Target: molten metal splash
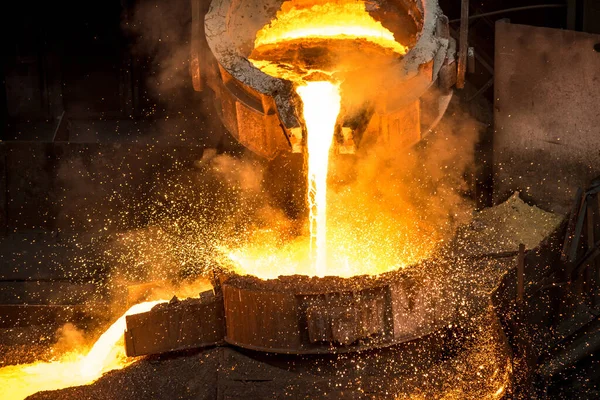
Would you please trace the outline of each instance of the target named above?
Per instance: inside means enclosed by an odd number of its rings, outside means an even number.
[[[297,91],[303,102],[303,115],[306,123],[307,137],[308,191],[307,196],[309,208],[310,232],[310,250],[316,276],[324,276],[327,268],[326,210],[327,196],[327,178],[329,154],[333,139],[337,117],[340,111],[341,99],[338,86],[332,83],[324,81],[322,82],[309,82],[304,86],[298,86]]]
[[[3,398],[14,400],[23,399],[30,395],[40,391],[55,390],[92,383],[104,373],[111,370],[124,368],[132,362],[126,359],[123,348],[120,344],[126,326],[125,317],[131,315],[149,311],[154,306],[168,300],[159,300],[142,303],[135,305],[128,310],[102,334],[87,354],[79,353],[72,353],[64,356],[60,361],[46,362],[8,366],[0,369],[0,385]]]
[[[297,39],[363,39],[376,44],[384,48],[388,48],[401,55],[407,54],[407,47],[395,41],[393,33],[376,20],[367,12],[365,3],[361,1],[351,0],[328,2],[321,4],[315,4],[309,7],[303,7],[300,0],[292,0],[284,3],[274,20],[259,31],[256,36],[255,48],[265,45],[276,44]]]

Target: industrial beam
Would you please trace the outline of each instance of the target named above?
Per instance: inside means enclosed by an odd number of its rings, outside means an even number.
[[[462,0],[461,7],[461,21],[459,39],[459,51],[458,55],[457,78],[457,82],[456,87],[462,89],[465,85],[465,81],[468,53],[468,40],[469,18],[469,0]]]

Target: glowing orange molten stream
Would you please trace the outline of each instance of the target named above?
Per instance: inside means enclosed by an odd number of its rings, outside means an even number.
[[[394,34],[377,21],[368,13],[364,2],[353,0],[330,2],[322,4],[315,4],[310,7],[303,7],[300,0],[294,0],[283,3],[282,7],[273,21],[261,29],[257,34],[255,42],[255,48],[265,45],[280,43],[297,39],[308,39],[312,38],[319,39],[363,39],[389,49],[401,55],[407,54],[407,47],[395,41]]]
[[[126,359],[121,341],[126,326],[125,321],[126,316],[149,311],[154,306],[168,300],[158,300],[135,305],[128,310],[103,333],[86,355],[82,353],[65,355],[60,361],[46,362],[37,362],[30,364],[15,365],[0,368],[0,385],[4,398],[14,400],[20,400],[40,391],[55,390],[92,383],[104,373],[111,370],[120,369],[130,364],[131,360]]]
[[[315,276],[324,276],[327,267],[326,228],[327,174],[328,170],[329,154],[333,139],[337,117],[340,111],[341,99],[338,86],[329,82],[324,81],[320,82],[309,82],[304,86],[298,86],[297,91],[303,102],[303,115],[305,120],[307,135],[308,192],[307,196],[309,208],[310,228],[311,239],[310,244],[311,257],[315,270]]]
[[[79,373],[84,377],[91,380],[95,380],[101,375],[103,371],[119,368],[122,364],[118,359],[111,358],[111,352],[118,344],[126,329],[126,316],[147,312],[156,305],[162,303],[166,302],[166,300],[157,300],[134,305],[130,308],[114,323],[99,338],[88,353],[81,361]]]

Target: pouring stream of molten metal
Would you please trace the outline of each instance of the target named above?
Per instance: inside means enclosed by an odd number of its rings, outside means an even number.
[[[97,379],[107,367],[117,367],[119,363],[115,364],[111,359],[111,351],[118,343],[126,329],[126,316],[147,312],[153,307],[158,304],[166,302],[166,300],[158,300],[137,304],[128,309],[125,313],[102,334],[82,361],[80,371],[81,376],[93,380]]]
[[[336,122],[340,109],[341,99],[338,86],[332,83],[324,81],[309,82],[304,86],[298,86],[297,91],[303,102],[303,112],[307,133],[308,191],[307,195],[309,208],[310,230],[310,247],[311,259],[314,266],[316,276],[324,276],[327,268],[326,226],[327,179],[329,156],[330,149],[333,141]]]
[[[23,399],[32,394],[40,391],[61,389],[73,386],[83,385],[92,383],[107,371],[122,368],[130,364],[131,360],[127,361],[124,352],[121,340],[126,327],[126,316],[149,311],[154,306],[168,300],[159,300],[136,304],[128,310],[103,333],[86,355],[80,354],[72,354],[64,356],[60,361],[46,362],[38,362],[27,364],[7,366],[0,369],[0,392],[5,399],[18,400]]]

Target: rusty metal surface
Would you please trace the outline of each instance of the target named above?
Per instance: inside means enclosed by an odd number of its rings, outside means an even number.
[[[222,299],[218,296],[202,296],[202,298],[174,302],[156,307],[149,312],[133,315],[126,317],[125,347],[127,356],[137,356],[162,353],[172,351],[211,346],[222,342],[224,335],[223,306]]]
[[[417,101],[397,111],[381,115],[376,114],[367,128],[364,136],[369,136],[373,135],[373,140],[378,137],[384,140],[388,147],[399,149],[403,149],[411,147],[421,140],[421,112],[422,104],[418,99]]]
[[[460,357],[469,361],[467,354],[479,350],[480,344],[473,339],[483,334],[466,328],[463,334],[456,333],[452,342],[443,340],[450,333],[441,331],[418,340],[387,348],[329,357],[298,357],[241,353],[227,347],[221,348],[222,354],[217,385],[218,389],[217,399],[234,399],[247,398],[342,399],[439,398],[446,389],[449,396],[454,395],[458,398],[473,399],[487,398],[480,389],[483,382],[489,382],[491,394],[498,389],[492,383],[497,376],[508,375],[507,371],[510,367],[510,351],[506,338],[502,333],[496,317],[491,311],[483,320],[488,328],[483,333],[488,336],[488,361],[496,368],[466,368],[480,371],[470,379],[466,379],[464,384],[448,384],[457,376],[465,377],[465,363],[447,360]],[[482,365],[480,358],[477,365]]]
[[[294,354],[319,354],[355,351],[389,346],[422,337],[441,329],[456,317],[456,306],[442,285],[436,285],[431,282],[418,281],[409,277],[370,287],[341,290],[324,284],[321,291],[307,290],[299,287],[283,291],[256,286],[241,278],[223,283],[223,291],[226,325],[226,342],[240,347],[267,352]]]
[[[280,121],[273,98],[261,94],[237,81],[223,68],[219,68],[218,76],[207,77],[207,85],[214,91],[217,110],[222,121],[227,130],[243,145],[255,153],[267,159],[274,159],[280,152],[288,151],[290,147],[288,135],[292,135]]]
[[[207,66],[203,65],[203,60],[208,54],[208,45],[206,44],[204,28],[204,19],[210,3],[208,0],[191,0],[191,7],[192,17],[191,32],[190,63],[189,68],[193,86],[195,91],[202,91],[205,85],[206,73],[203,69]]]
[[[250,49],[248,43],[252,43],[257,31],[274,17],[281,4],[280,0],[262,1],[258,7],[255,2],[238,3],[228,0],[214,0],[206,16],[205,23],[206,41],[218,63],[220,76],[210,78],[205,81],[216,94],[217,106],[225,126],[240,143],[262,157],[273,159],[278,153],[291,151],[302,152],[301,147],[293,144],[297,142],[294,132],[301,127],[300,114],[300,102],[289,81],[271,77],[253,67],[247,59]],[[454,59],[456,46],[453,39],[449,39],[447,18],[442,14],[437,1],[408,3],[412,15],[418,22],[420,33],[416,44],[405,57],[396,60],[396,64],[390,71],[396,72],[381,78],[382,92],[378,96],[377,111],[372,125],[378,128],[378,134],[402,138],[401,143],[411,145],[421,140],[421,130],[419,124],[419,108],[413,119],[417,119],[416,127],[407,135],[406,130],[398,127],[398,116],[404,118],[405,110],[418,102],[420,97],[435,83],[443,67],[444,71],[443,85],[454,85],[456,66]],[[201,86],[198,79],[200,67],[195,65],[192,58],[191,71],[195,86]],[[362,135],[364,126],[354,133],[356,145]],[[194,28],[191,41],[201,41],[194,37],[199,35],[200,29]],[[354,152],[340,145],[339,152]]]
[[[302,343],[301,335],[298,326],[295,295],[288,293],[277,293],[261,292],[224,285],[223,291],[226,325],[226,341],[239,346],[257,350],[262,349],[277,349],[277,352],[295,352],[294,350],[301,347]]]
[[[494,172],[494,202],[503,201],[512,191],[520,190],[525,198],[533,201],[543,208],[557,212],[567,212],[578,186],[585,187],[589,180],[600,174],[600,112],[600,53],[594,51],[594,46],[600,42],[600,35],[512,24],[500,22],[496,25]]]
[[[302,296],[300,308],[303,309],[308,329],[308,336],[310,343],[327,342],[334,342],[344,345],[348,345],[360,339],[383,334],[385,330],[384,309],[384,297],[380,293],[367,291],[358,295],[354,292],[342,293],[331,295],[327,294],[319,295]]]

